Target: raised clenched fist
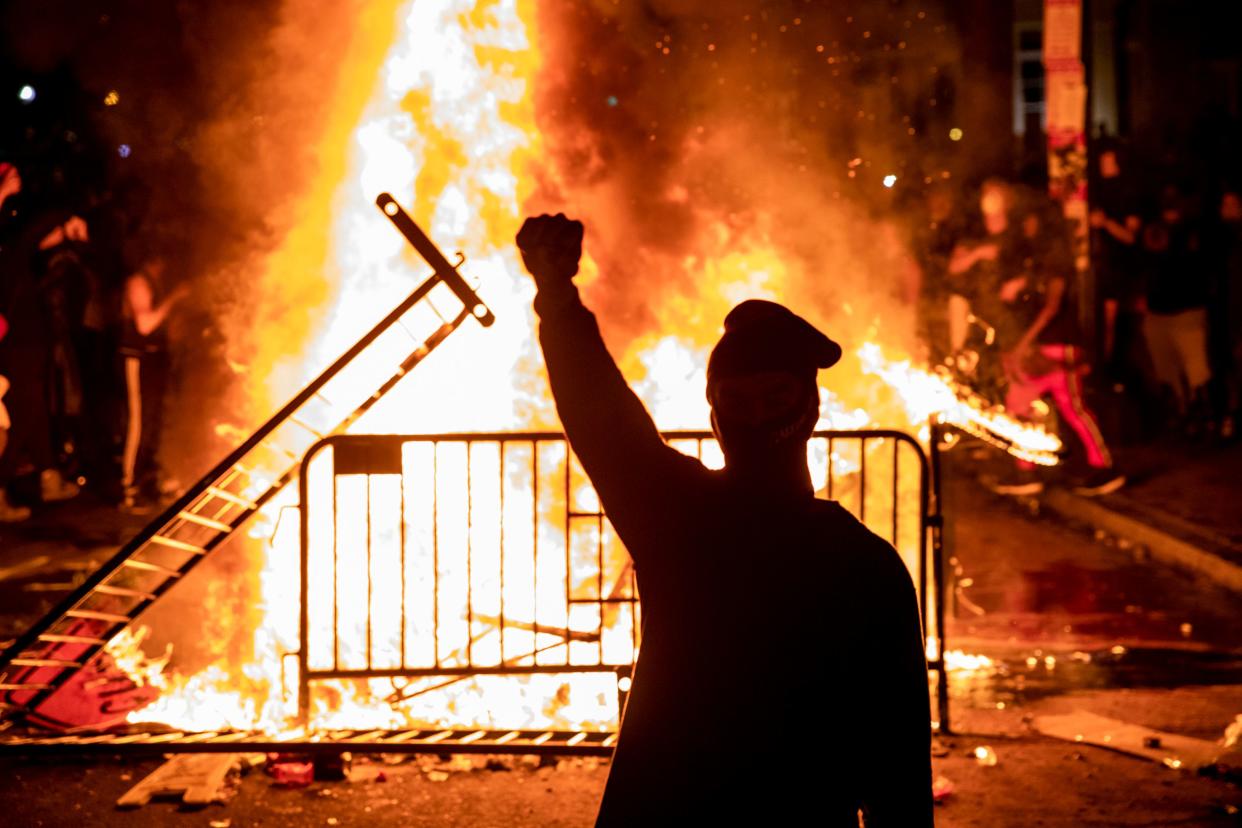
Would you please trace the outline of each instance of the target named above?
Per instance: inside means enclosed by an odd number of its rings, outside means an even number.
[[[563,281],[569,281],[578,271],[584,231],[584,224],[559,213],[526,218],[516,238],[516,243],[521,253],[524,264],[540,287]]]

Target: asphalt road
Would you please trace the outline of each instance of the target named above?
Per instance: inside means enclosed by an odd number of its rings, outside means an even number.
[[[955,672],[951,684],[956,734],[942,740],[934,769],[956,789],[937,810],[941,826],[1026,825],[1238,825],[1242,794],[1237,786],[1102,749],[1061,742],[1030,732],[1030,716],[1081,709],[1202,739],[1217,739],[1242,708],[1242,615],[1237,596],[1201,578],[1146,560],[1141,552],[1018,502],[994,497],[969,480],[975,470],[956,460],[961,467],[947,487],[951,550],[958,566],[947,646],[991,658],[989,666]],[[193,811],[160,801],[131,812],[114,808],[116,798],[160,763],[156,760],[42,761],[0,759],[0,812],[6,825],[58,825],[590,825],[607,770],[606,762],[576,759],[542,767],[535,759],[491,763],[421,757],[393,765],[359,761],[349,782],[317,782],[305,789],[278,789],[258,770],[238,780],[227,803]],[[16,634],[142,522],[85,501],[55,506],[20,528],[0,527],[0,638]],[[776,757],[765,754],[760,743],[738,746],[738,784],[746,784],[748,768],[760,762],[813,762],[815,751],[832,750],[832,722],[808,714],[808,756]],[[993,748],[1000,761],[994,768],[978,764],[972,751],[983,743]]]

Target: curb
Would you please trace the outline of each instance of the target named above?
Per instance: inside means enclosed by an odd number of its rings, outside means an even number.
[[[1039,501],[1062,515],[1088,523],[1111,534],[1126,538],[1147,548],[1154,559],[1190,570],[1208,577],[1219,584],[1236,592],[1242,593],[1242,567],[1201,546],[1169,533],[1152,525],[1109,508],[1098,501],[1078,496],[1064,490],[1050,489],[1040,496]]]

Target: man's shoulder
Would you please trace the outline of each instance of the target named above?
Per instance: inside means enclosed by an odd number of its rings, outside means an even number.
[[[826,531],[830,532],[839,540],[848,541],[852,549],[869,556],[890,556],[899,561],[897,554],[891,543],[883,538],[868,527],[852,513],[835,501],[827,500],[817,500],[817,514]]]
[[[914,591],[913,577],[894,545],[873,531],[854,515],[835,501],[821,501],[818,511],[823,531],[831,544],[830,553],[848,572],[852,587],[860,595],[898,595]]]

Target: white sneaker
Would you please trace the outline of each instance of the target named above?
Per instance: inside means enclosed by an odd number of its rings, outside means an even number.
[[[41,500],[46,503],[62,501],[74,498],[79,494],[80,488],[75,482],[66,481],[58,469],[44,469],[40,475]]]

